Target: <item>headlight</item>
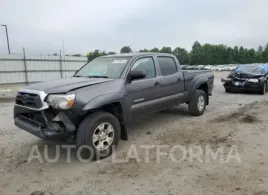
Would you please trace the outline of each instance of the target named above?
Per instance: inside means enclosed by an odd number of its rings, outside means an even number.
[[[252,82],[257,83],[260,81],[257,79],[249,79],[248,82]]]
[[[68,95],[49,95],[47,99],[47,103],[51,106],[56,109],[67,109],[71,108],[72,104],[73,105],[75,98],[75,94],[72,94]]]

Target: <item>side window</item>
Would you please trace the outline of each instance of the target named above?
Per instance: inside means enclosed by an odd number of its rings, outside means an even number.
[[[265,67],[265,72],[264,70],[265,73],[263,74],[268,74],[268,67]]]
[[[171,57],[157,57],[158,59],[161,72],[162,75],[164,76],[171,75],[177,72],[178,70],[177,71],[177,66],[173,58]]]
[[[156,71],[153,59],[150,57],[146,57],[144,58],[138,59],[134,64],[131,69],[132,70],[137,69],[141,69],[145,71],[146,75],[146,79],[148,78],[152,78],[156,77]]]

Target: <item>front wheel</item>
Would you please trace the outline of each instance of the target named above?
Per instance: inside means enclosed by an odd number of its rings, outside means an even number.
[[[206,107],[207,101],[207,95],[203,90],[199,90],[199,89],[195,91],[190,101],[188,106],[189,108],[190,114],[194,116],[198,116],[203,114]]]
[[[265,95],[267,88],[267,83],[265,81],[261,89],[261,94]]]
[[[227,93],[231,93],[231,89],[229,89],[225,88],[225,92]]]
[[[90,115],[83,120],[78,129],[77,134],[76,141],[78,150],[80,150],[83,156],[87,155],[87,158],[96,159],[104,158],[110,155],[119,143],[120,138],[121,128],[118,119],[113,115],[109,113],[105,112],[97,112]]]

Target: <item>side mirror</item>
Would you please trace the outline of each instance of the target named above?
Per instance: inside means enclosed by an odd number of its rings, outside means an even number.
[[[140,69],[138,69],[134,70],[136,69],[132,70],[129,74],[129,77],[131,81],[133,80],[142,79],[146,77],[146,75],[145,71]]]

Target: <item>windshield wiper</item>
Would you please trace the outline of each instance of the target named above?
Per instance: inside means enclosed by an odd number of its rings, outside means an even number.
[[[88,76],[86,77],[93,78],[108,78],[108,76],[101,76],[95,75],[97,76]]]
[[[95,78],[110,78],[107,76],[100,76],[96,75],[90,76],[84,76],[76,75],[73,77],[82,77]]]

